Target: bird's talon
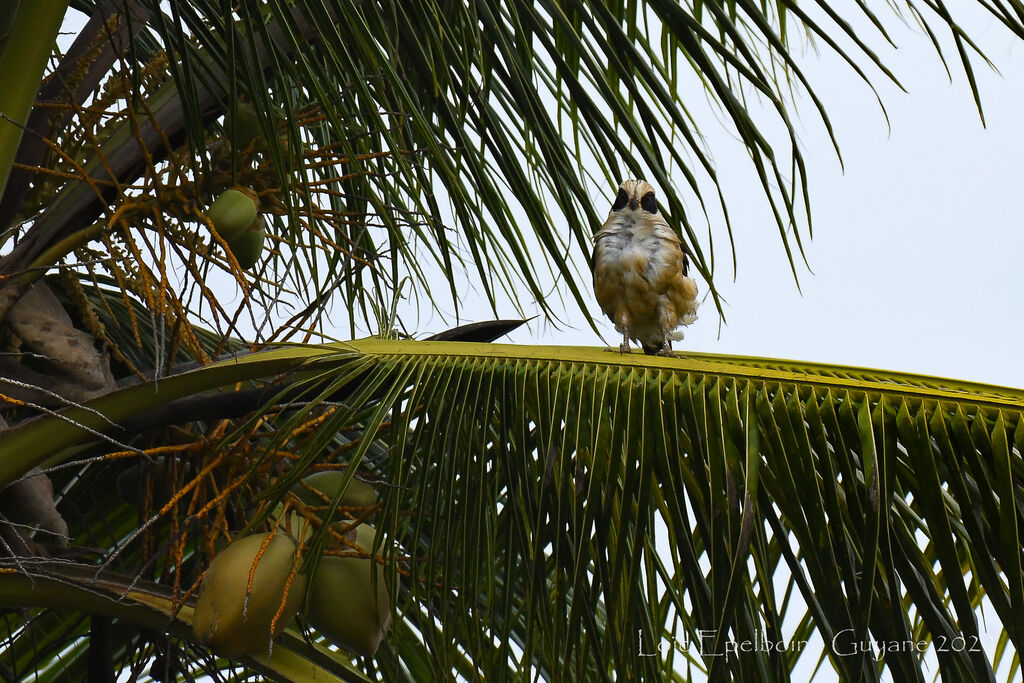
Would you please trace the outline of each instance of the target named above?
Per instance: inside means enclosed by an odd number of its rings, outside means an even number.
[[[627,354],[631,353],[631,349],[628,343],[624,343],[620,344],[619,349],[620,354]]]

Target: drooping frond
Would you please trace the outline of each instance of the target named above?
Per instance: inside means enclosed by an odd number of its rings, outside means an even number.
[[[743,146],[768,202],[795,276],[810,216],[803,156],[794,127],[794,94],[805,91],[828,132],[828,116],[799,67],[799,36],[808,36],[838,52],[862,79],[895,78],[870,45],[889,39],[885,26],[900,15],[874,13],[860,2],[846,17],[822,2],[813,11],[793,3],[718,3],[282,2],[225,3],[211,0],[165,3],[77,2],[91,20],[41,87],[0,204],[0,231],[14,228],[20,246],[0,262],[3,273],[40,272],[75,253],[82,268],[100,270],[182,330],[198,315],[226,336],[242,326],[275,341],[321,329],[334,296],[351,328],[376,324],[376,312],[400,293],[444,313],[459,309],[468,282],[494,306],[535,304],[551,320],[561,317],[545,283],[554,278],[585,315],[590,309],[580,265],[608,205],[602,193],[628,174],[641,174],[654,181],[716,302],[713,230],[699,224],[722,216],[729,239],[728,204],[702,130],[720,120]],[[209,234],[203,213],[215,196],[237,184],[257,191],[269,246],[249,277],[226,245]],[[967,74],[977,48],[943,4],[922,12],[907,6],[940,48],[936,26],[948,25]],[[230,307],[206,282],[217,274],[242,289],[242,302]],[[1000,3],[983,3],[1003,26],[1024,36],[1021,17]],[[284,327],[271,331],[261,320],[268,309]],[[708,100],[707,112],[699,113],[695,99]]]
[[[997,620],[1008,643],[1019,650],[1022,639],[1022,488],[1024,484],[1024,393],[1017,390],[902,374],[795,362],[696,354],[681,359],[637,358],[591,349],[371,340],[301,352],[304,401],[283,405],[265,436],[238,425],[257,459],[235,474],[261,481],[253,510],[264,510],[311,467],[341,467],[375,483],[382,497],[375,524],[388,538],[381,551],[396,569],[396,626],[369,667],[389,680],[450,675],[588,680],[638,678],[691,667],[740,680],[761,680],[767,670],[784,680],[797,661],[817,654],[778,646],[820,637],[830,665],[847,680],[880,680],[875,651],[858,643],[924,643],[945,676],[992,681],[994,664],[986,648],[942,648],[955,637],[981,643]],[[902,680],[923,680],[919,651],[887,651],[883,667]],[[738,643],[773,643],[740,657],[715,657]],[[29,425],[13,432],[19,440],[47,433],[46,427]],[[340,433],[356,437],[348,447],[334,439]],[[269,358],[279,365],[290,353],[282,349]],[[979,623],[983,603],[987,612],[987,631]]]

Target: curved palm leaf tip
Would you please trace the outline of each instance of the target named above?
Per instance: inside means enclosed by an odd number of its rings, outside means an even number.
[[[783,561],[808,606],[798,631],[840,632],[847,623],[881,636],[970,634],[979,595],[989,595],[1010,642],[1020,649],[1019,511],[1021,432],[1018,399],[982,388],[909,390],[916,381],[843,380],[819,371],[727,369],[714,357],[703,373],[657,376],[596,357],[526,363],[470,347],[413,359],[406,348],[371,344],[328,352],[312,376],[329,382],[287,387],[250,421],[195,420],[165,431],[121,434],[88,410],[66,410],[92,434],[54,420],[51,437],[74,432],[88,460],[51,472],[74,545],[48,566],[24,557],[4,568],[96,592],[95,566],[160,580],[132,598],[166,614],[196,593],[200,571],[229,534],[274,525],[276,501],[314,466],[355,473],[389,492],[376,522],[392,531],[403,616],[367,671],[430,676],[536,673],[561,679],[660,674],[678,665],[674,652],[641,661],[631,647],[636,632],[675,638],[715,628],[715,646],[743,638],[761,621],[780,632],[788,600],[772,590]],[[321,329],[334,291],[342,295],[352,328],[389,303],[406,276],[434,307],[444,307],[426,264],[437,264],[456,303],[474,276],[493,305],[502,292],[527,291],[550,316],[543,269],[554,269],[584,312],[589,308],[543,198],[563,213],[582,253],[601,218],[582,180],[581,160],[593,156],[609,183],[640,171],[663,190],[699,273],[713,287],[714,254],[686,220],[683,203],[699,204],[718,183],[679,86],[687,64],[747,147],[785,243],[807,202],[806,180],[774,64],[805,85],[784,40],[795,22],[857,63],[884,67],[842,16],[814,20],[786,2],[767,11],[746,4],[642,5],[395,3],[368,11],[362,3],[244,3],[228,17],[219,2],[132,3],[130,22],[114,0],[93,6],[90,23],[47,83],[31,116],[0,206],[0,227],[10,248],[0,258],[0,314],[12,330],[19,317],[11,307],[49,266],[65,264],[38,292],[53,289],[50,321],[104,342],[114,358],[88,355],[78,372],[16,362],[30,390],[10,420],[66,405],[69,397],[109,392],[113,378],[159,376],[183,359],[204,362],[239,343],[230,340],[248,316],[254,342],[300,339]],[[201,208],[235,185],[254,190],[271,247],[246,272],[232,243],[209,232]],[[88,660],[63,640],[26,638],[24,628],[76,637],[86,632],[82,619],[49,610],[11,624],[5,648],[16,676],[59,658],[71,674]],[[131,632],[113,654],[117,662],[215,671],[226,665]],[[781,145],[771,142],[738,95],[743,83],[764,96],[787,131]],[[166,464],[141,476],[137,510],[108,483],[142,453]],[[287,630],[281,646],[336,676],[351,675],[349,660],[330,660]],[[792,664],[768,655],[723,665],[693,657],[745,681]],[[219,367],[162,386],[200,393],[242,378]],[[952,677],[990,678],[979,654],[939,657]],[[3,466],[70,457],[41,438],[30,456],[4,451]],[[33,354],[65,358],[22,317],[23,342]],[[872,663],[833,654],[833,666],[852,678],[878,676]],[[232,310],[211,277],[228,271],[246,295]],[[813,545],[844,521],[831,542],[842,563],[820,562]],[[282,321],[273,306],[293,289],[307,305]],[[969,77],[968,39],[941,5]],[[998,1],[984,6],[1020,36],[1018,16]],[[659,523],[671,534],[671,568],[651,537]],[[537,259],[515,212],[525,213],[547,260]],[[895,653],[885,664],[914,679],[913,660]],[[307,560],[331,543],[322,523]],[[923,552],[911,540],[918,530],[934,540]],[[248,664],[289,677],[255,654]],[[958,524],[957,509],[982,511]],[[902,603],[920,609],[908,621]]]

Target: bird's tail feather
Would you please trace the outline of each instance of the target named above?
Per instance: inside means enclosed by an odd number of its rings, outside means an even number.
[[[661,349],[661,345],[651,345],[641,341],[641,345],[645,354],[650,355],[658,355]]]

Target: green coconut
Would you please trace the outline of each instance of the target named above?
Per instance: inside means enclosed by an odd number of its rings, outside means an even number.
[[[292,486],[291,490],[307,505],[323,505],[332,500],[341,488],[347,473],[337,470],[326,470],[311,474]],[[377,501],[377,491],[369,484],[353,477],[340,501],[339,505],[343,507],[368,507],[374,505]],[[316,492],[322,493],[323,497],[319,496]]]
[[[305,613],[311,625],[320,633],[334,644],[361,655],[373,656],[389,627],[391,619],[391,601],[385,582],[385,568],[373,558],[356,556],[354,549],[352,557],[325,555],[320,558],[311,583],[309,601]],[[367,552],[371,551],[376,532],[371,525],[358,525],[356,532],[356,545]]]
[[[212,203],[206,213],[218,235],[229,243],[234,240],[239,239],[258,216],[258,197],[253,191],[247,188],[237,187],[225,191]]]
[[[258,263],[262,254],[266,237],[262,215],[258,215],[241,235],[232,240],[228,240],[228,245],[242,269],[249,269]]]
[[[193,629],[199,641],[224,657],[236,657],[268,648],[272,636],[280,633],[296,614],[304,596],[307,582],[305,575],[296,573],[288,586],[288,579],[296,562],[296,544],[286,534],[278,533],[273,537],[257,561],[259,551],[269,534],[264,533],[238,538],[216,555],[201,586],[193,620]],[[256,567],[247,601],[246,594],[250,573]],[[280,615],[275,623],[274,618],[280,610]]]
[[[296,511],[292,510],[286,516],[282,516],[278,523],[278,527],[298,542],[304,544],[315,534],[316,527]]]
[[[246,151],[255,142],[254,149],[259,149],[265,145],[263,130],[258,113],[252,105],[246,102],[239,102],[233,112],[229,111],[225,121],[225,129],[228,135],[232,135],[233,146],[240,151]]]

